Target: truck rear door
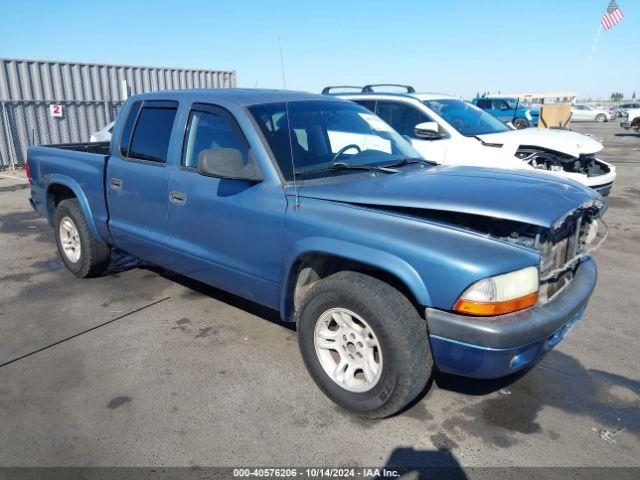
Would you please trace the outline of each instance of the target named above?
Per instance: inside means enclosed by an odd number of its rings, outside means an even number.
[[[132,103],[128,113],[119,140],[116,139],[117,148],[108,162],[106,184],[110,221],[109,226],[116,245],[125,251],[148,261],[168,267],[168,176],[166,164],[169,147],[173,138],[180,135],[174,132],[175,128],[178,103],[172,101],[146,100]]]

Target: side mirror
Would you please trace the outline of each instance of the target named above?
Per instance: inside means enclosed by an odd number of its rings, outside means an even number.
[[[214,148],[201,151],[198,157],[198,170],[200,174],[207,176],[222,178],[243,180],[253,182],[260,182],[263,178],[258,166],[253,161],[246,165],[242,154],[238,149],[230,148]]]
[[[415,133],[419,138],[428,139],[438,139],[443,138],[447,136],[439,131],[439,125],[435,122],[431,121],[429,122],[424,122],[417,124],[414,128]]]

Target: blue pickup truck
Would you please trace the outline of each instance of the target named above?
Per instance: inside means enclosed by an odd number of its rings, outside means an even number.
[[[297,92],[233,89],[162,92],[131,97],[119,111],[111,144],[91,143],[31,147],[28,152],[31,204],[52,226],[64,265],[79,278],[102,275],[116,249],[280,311],[283,322],[296,322],[301,354],[311,376],[326,395],[343,407],[368,417],[385,417],[400,411],[423,391],[434,369],[468,377],[495,378],[529,367],[559,342],[584,311],[596,282],[596,265],[588,253],[601,242],[600,217],[605,208],[598,194],[576,182],[549,177],[545,174],[435,165],[423,160],[405,139],[369,110],[346,100]]]
[[[522,129],[537,126],[539,121],[539,110],[534,108],[530,108],[523,104],[516,98],[511,98],[507,97],[501,98],[493,97],[489,98],[483,97],[479,97],[472,100],[472,104],[486,111],[504,123],[511,122],[516,129]]]

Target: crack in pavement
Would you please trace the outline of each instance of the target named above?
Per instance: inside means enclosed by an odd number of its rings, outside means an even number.
[[[28,357],[73,339],[90,332],[124,318],[167,300],[172,297],[168,296],[142,306],[129,312],[80,332],[33,351],[8,361],[0,364],[0,368],[4,367]]]

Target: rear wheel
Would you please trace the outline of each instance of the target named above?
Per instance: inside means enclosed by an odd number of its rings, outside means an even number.
[[[90,277],[99,275],[106,269],[109,263],[111,251],[109,246],[97,240],[90,231],[78,200],[74,198],[61,201],[56,208],[54,220],[55,235],[59,253],[67,269],[77,277]]]
[[[394,414],[412,402],[426,386],[432,372],[433,362],[428,343],[426,324],[408,299],[397,290],[386,283],[369,276],[354,272],[338,272],[316,283],[301,301],[298,329],[300,351],[308,371],[321,390],[334,402],[346,409],[371,418],[385,417]]]
[[[597,114],[595,120],[598,122],[602,123],[607,121],[606,115],[602,114]]]
[[[514,127],[516,127],[516,129],[521,129],[528,128],[530,125],[528,120],[524,118],[516,118],[513,122]]]

